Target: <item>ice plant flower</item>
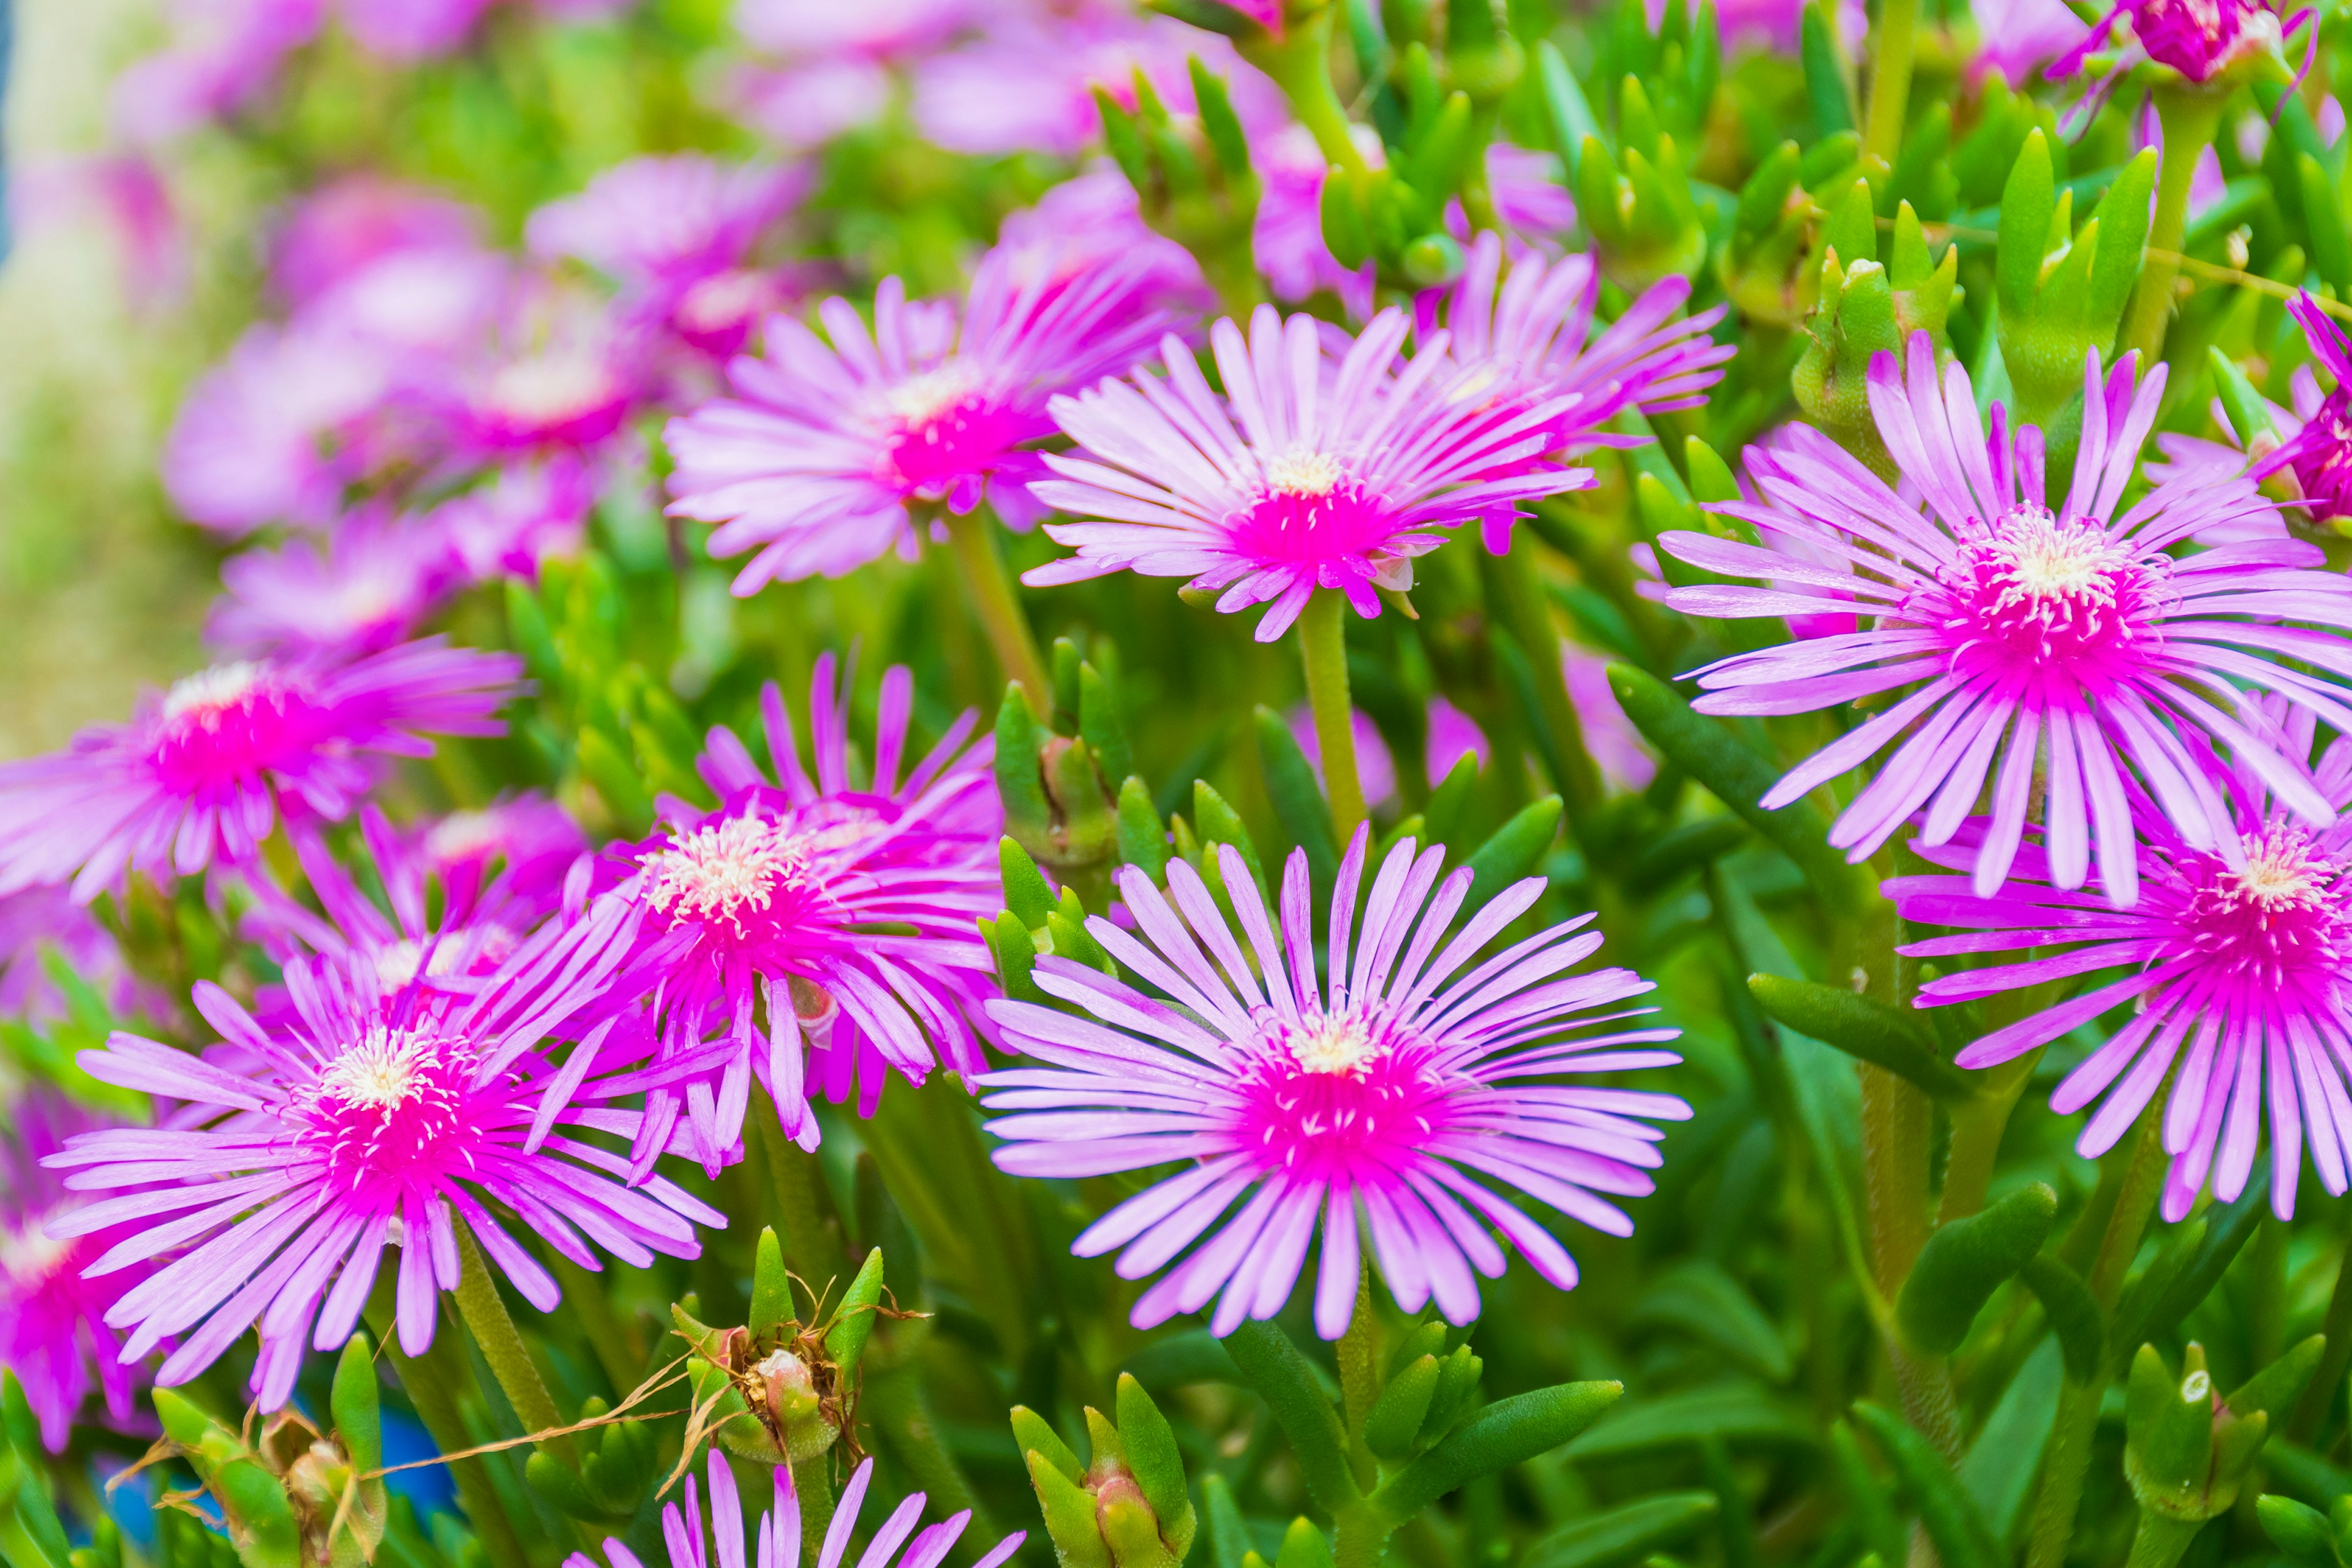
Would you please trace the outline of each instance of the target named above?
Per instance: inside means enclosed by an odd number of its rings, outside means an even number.
[[[16,1375],[50,1452],[65,1451],[73,1424],[94,1386],[100,1392],[110,1419],[119,1426],[133,1420],[132,1394],[144,1373],[119,1356],[123,1338],[105,1319],[118,1300],[150,1272],[143,1263],[100,1278],[85,1279],[84,1272],[122,1233],[111,1230],[58,1241],[45,1234],[45,1226],[63,1220],[89,1204],[39,1164],[73,1135],[107,1126],[106,1120],[72,1105],[51,1089],[24,1091],[5,1110],[11,1136],[0,1142],[0,1367]]]
[[[2087,363],[2080,455],[2063,500],[2045,495],[2042,433],[2031,426],[2011,433],[1997,406],[1989,434],[1979,426],[1968,374],[1956,363],[1938,375],[1926,333],[1913,337],[1906,373],[1886,353],[1874,361],[1868,392],[1879,429],[1917,501],[1902,498],[1823,435],[1792,428],[1785,446],[1746,455],[1762,502],[1725,502],[1712,510],[1798,541],[1816,562],[1687,531],[1662,534],[1659,547],[1710,574],[1773,579],[1780,587],[1706,584],[1673,589],[1666,603],[1690,615],[1739,617],[1861,610],[1867,628],[1734,656],[1696,671],[1702,712],[1763,715],[1810,712],[1868,696],[1885,699],[1876,712],[1787,773],[1762,800],[1772,810],[1895,747],[1832,826],[1830,842],[1861,862],[1923,809],[1925,846],[1949,843],[1991,779],[1990,826],[1973,845],[1974,886],[1989,896],[2008,878],[2038,795],[2053,884],[2069,891],[2085,885],[2095,840],[2103,893],[2118,909],[2136,901],[2141,824],[2131,794],[2143,786],[2191,847],[2220,854],[2232,821],[2223,797],[2192,758],[2217,742],[2315,829],[2333,824],[2336,808],[2246,718],[2245,689],[2269,689],[2340,729],[2352,729],[2352,693],[2332,677],[2352,675],[2352,584],[2323,571],[2318,549],[2286,538],[2252,478],[2196,474],[2160,482],[2126,511],[2118,507],[2163,396],[2163,365],[2133,387],[2133,355],[2104,376],[2095,353]],[[2178,557],[2169,547],[2223,528],[2252,535],[2242,542]]]
[[[185,1102],[173,1127],[83,1133],[46,1161],[75,1193],[111,1194],[48,1226],[58,1242],[122,1226],[130,1234],[88,1267],[89,1279],[185,1248],[114,1303],[105,1322],[130,1333],[121,1359],[131,1363],[174,1338],[157,1381],[173,1386],[198,1374],[250,1327],[260,1330],[253,1384],[263,1409],[279,1408],[291,1393],[305,1347],[340,1348],[354,1330],[390,1242],[401,1247],[394,1306],[400,1344],[414,1356],[433,1342],[441,1291],[459,1283],[462,1222],[488,1258],[533,1306],[551,1311],[562,1296],[553,1276],[492,1216],[489,1199],[566,1258],[590,1270],[602,1268],[589,1241],[634,1266],[698,1254],[693,1226],[724,1226],[725,1217],[660,1176],[625,1185],[627,1162],[567,1130],[632,1136],[642,1112],[615,1107],[656,1079],[604,1050],[605,1031],[591,1032],[560,1066],[545,1037],[597,997],[635,943],[637,911],[608,900],[570,927],[551,924],[462,998],[432,994],[414,981],[387,990],[371,961],[292,959],[284,968],[294,1016],[268,1027],[216,985],[199,984],[193,1000],[229,1048],[202,1057],[121,1032],[80,1062],[100,1080]]]
[[[1588,916],[1552,926],[1474,964],[1477,953],[1543,894],[1541,877],[1507,887],[1444,941],[1474,879],[1466,866],[1439,880],[1445,850],[1403,839],[1383,860],[1358,914],[1369,832],[1360,828],[1341,865],[1330,910],[1328,983],[1318,978],[1306,852],[1295,850],[1285,870],[1276,930],[1244,860],[1222,846],[1220,866],[1242,928],[1237,941],[1197,872],[1171,861],[1167,895],[1130,866],[1118,883],[1139,933],[1094,917],[1087,930],[1157,997],[1066,958],[1042,957],[1033,973],[1041,989],[1092,1016],[1007,1000],[989,1004],[1007,1044],[1036,1060],[982,1079],[1000,1167],[1016,1175],[1079,1178],[1194,1162],[1110,1210],[1073,1244],[1080,1257],[1122,1250],[1116,1271],[1130,1279],[1156,1273],[1201,1243],[1137,1301],[1132,1321],[1144,1328],[1217,1301],[1211,1331],[1220,1335],[1285,1307],[1320,1229],[1314,1321],[1326,1340],[1346,1331],[1358,1294],[1360,1226],[1400,1309],[1412,1314],[1433,1299],[1449,1321],[1466,1324],[1480,1310],[1474,1271],[1496,1279],[1507,1267],[1498,1230],[1545,1279],[1566,1290],[1579,1277],[1567,1249],[1499,1189],[1516,1190],[1607,1235],[1630,1235],[1632,1221],[1605,1197],[1647,1194],[1660,1131],[1647,1122],[1687,1119],[1689,1108],[1673,1095],[1555,1080],[1676,1064],[1674,1027],[1625,1026],[1651,984],[1624,968],[1565,974],[1601,945]]]
[[[730,1466],[715,1443],[708,1459],[709,1520],[707,1533],[695,1477],[686,1477],[683,1501],[666,1504],[661,1519],[667,1568],[794,1568],[803,1548],[800,1505],[789,1465],[775,1466],[772,1506],[761,1516],[747,1550],[741,1501]],[[962,1536],[972,1514],[969,1508],[916,1533],[927,1494],[919,1491],[908,1496],[877,1528],[865,1552],[855,1559],[856,1568],[938,1568]],[[847,1561],[875,1465],[869,1457],[855,1469],[836,1506],[811,1568],[840,1568]],[[619,1540],[608,1537],[604,1543],[604,1564],[583,1552],[566,1558],[563,1568],[646,1568],[646,1563]],[[973,1568],[1000,1568],[1025,1541],[1025,1532],[1013,1532],[977,1560]]]
[[[1031,447],[1055,431],[1045,406],[1053,395],[1128,369],[1161,334],[1190,321],[1166,302],[1183,284],[1165,274],[1162,250],[1105,258],[1071,275],[1040,263],[1035,247],[994,249],[980,264],[965,302],[908,301],[898,279],[885,279],[877,296],[873,332],[847,300],[830,298],[817,310],[831,342],[788,318],[772,321],[761,359],[739,358],[727,370],[732,394],[669,424],[671,513],[719,524],[708,544],[714,559],[758,552],[735,580],[735,593],[747,595],[771,581],[840,575],[894,551],[911,559],[922,542],[915,513],[941,503],[962,515],[989,500],[1007,522],[1024,527],[1036,519],[1024,485],[1042,473]]]
[[[2291,381],[2292,409],[2264,403],[2263,410],[2273,426],[2269,431],[2233,432],[2217,399],[2215,418],[2238,444],[2226,445],[2187,436],[2158,437],[2171,468],[2180,471],[2232,471],[2248,467],[2256,479],[2284,485],[2305,504],[2310,521],[2322,524],[2352,516],[2352,339],[2309,293],[2299,292],[2286,307],[2305,332],[2315,359],[2327,372],[2334,389],[2323,388],[2309,366],[2297,367]]]
[[[2281,57],[2284,37],[2315,15],[2305,8],[2284,18],[2264,0],[2116,0],[2084,39],[2048,68],[2052,79],[2080,74],[2118,26],[2127,24],[2131,37],[2116,73],[2142,59],[2170,69],[2192,83],[2205,84],[2242,62]]]
[[[207,620],[206,641],[229,653],[346,658],[376,652],[405,639],[441,598],[457,575],[450,549],[431,521],[397,517],[380,502],[344,516],[323,548],[308,538],[292,540],[273,550],[249,550],[223,563],[223,595]]]
[[[1919,958],[2034,951],[2031,957],[1936,977],[1921,988],[1922,1007],[1990,996],[2053,980],[2104,976],[2080,994],[1985,1036],[1958,1053],[1964,1068],[2007,1062],[2115,1009],[2130,1006],[2131,1016],[2058,1085],[2052,1107],[2068,1114],[2103,1100],[2076,1142],[2079,1152],[2095,1158],[2128,1131],[2171,1070],[2177,1072],[2162,1124],[2163,1149],[2173,1157],[2161,1204],[2168,1220],[2182,1219],[2209,1179],[2219,1201],[2234,1201],[2246,1186],[2267,1115],[2273,1210],[2292,1217],[2305,1145],[2327,1193],[2344,1194],[2352,1151],[2352,1103],[2343,1078],[2352,1058],[2352,818],[2315,828],[2248,769],[2223,770],[2208,755],[2204,765],[2229,805],[2225,837],[2210,847],[2193,845],[2141,802],[2140,900],[2130,910],[2113,910],[2090,892],[2056,887],[2043,845],[2025,846],[2013,881],[1995,898],[1979,898],[1961,876],[1917,876],[1889,882],[1903,919],[1968,933],[1930,938],[1902,950]],[[2335,740],[2314,770],[2306,766],[2315,731],[2312,716],[2272,699],[2263,724],[2302,778],[2338,808],[2352,805],[2352,741]],[[1964,840],[1921,850],[1936,865],[1965,868]]]
[[[1217,607],[1228,613],[1270,602],[1255,636],[1272,642],[1294,623],[1318,586],[1339,591],[1363,616],[1381,613],[1376,589],[1410,587],[1412,560],[1444,542],[1439,531],[1475,520],[1504,527],[1519,501],[1591,486],[1591,471],[1544,460],[1557,444],[1549,433],[1573,402],[1551,396],[1499,408],[1483,372],[1452,363],[1442,334],[1396,369],[1408,325],[1402,310],[1382,311],[1335,362],[1317,320],[1258,307],[1247,339],[1230,319],[1212,329],[1212,347],[1226,394],[1212,392],[1188,348],[1172,338],[1163,345],[1166,378],[1147,373],[1053,401],[1052,415],[1081,449],[1043,458],[1057,478],[1032,486],[1039,501],[1087,521],[1047,525],[1045,532],[1077,553],[1024,574],[1031,585],[1062,584],[1129,569],[1146,575],[1190,577],[1189,588],[1223,590]]]
[[[71,879],[76,897],[86,901],[134,870],[160,876],[195,874],[213,863],[247,860],[278,821],[280,795],[291,795],[308,813],[331,821],[343,817],[373,782],[370,754],[429,756],[427,735],[495,735],[504,731],[494,713],[518,689],[519,658],[454,647],[430,637],[340,666],[279,658],[217,665],[142,700],[129,723],[87,729],[62,752],[0,765],[0,891]]]
[[[814,1148],[819,1132],[806,1102],[812,1086],[838,1104],[856,1089],[862,1114],[871,1114],[890,1068],[919,1084],[939,1061],[961,1073],[985,1067],[972,1022],[990,986],[991,961],[974,921],[1001,907],[996,844],[1003,822],[991,772],[992,743],[966,748],[978,715],[967,711],[903,777],[913,683],[904,666],[884,675],[870,776],[852,778],[846,690],[836,690],[831,655],[818,660],[811,694],[812,779],[776,687],[764,689],[761,707],[774,784],[731,731],[714,728],[698,768],[721,804],[707,813],[667,799],[662,829],[608,856],[607,875],[645,914],[646,940],[669,949],[657,978],[663,1059],[695,1054],[713,1030],[729,1045],[721,1068],[706,1079],[651,1091],[637,1152],[641,1163],[666,1143],[682,1110],[689,1142],[709,1165],[740,1137],[752,1077],[769,1092],[787,1134]],[[765,1037],[753,1023],[756,1001],[766,1006]]]

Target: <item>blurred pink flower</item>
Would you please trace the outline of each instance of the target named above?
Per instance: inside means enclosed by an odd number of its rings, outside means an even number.
[[[1571,645],[1563,645],[1562,665],[1570,697],[1582,726],[1585,748],[1601,772],[1604,782],[1617,791],[1643,789],[1655,775],[1657,764],[1637,731],[1624,714],[1605,676],[1611,658]]]
[[[1397,778],[1392,752],[1371,717],[1360,708],[1351,710],[1351,728],[1355,743],[1358,776],[1362,796],[1368,805],[1378,806],[1391,801],[1397,794]],[[1328,788],[1312,709],[1303,703],[1293,708],[1285,717],[1318,784]]]
[[[64,1016],[67,1002],[47,972],[47,954],[51,952],[119,1013],[138,1010],[147,999],[144,989],[130,975],[113,937],[63,885],[47,885],[0,895],[0,1018],[38,1022]]]
[[[226,593],[215,604],[206,627],[206,641],[227,652],[354,656],[379,651],[404,639],[446,593],[454,575],[448,547],[439,530],[427,521],[397,516],[380,500],[341,519],[324,548],[310,539],[295,539],[273,550],[250,550],[224,563],[221,574]]]
[[[1970,8],[1976,19],[1980,44],[1969,68],[1972,78],[1979,79],[1988,72],[1999,72],[2011,88],[2023,89],[2044,65],[2080,44],[2090,29],[2062,0],[1971,0]]]
[[[299,308],[386,257],[400,251],[472,251],[479,247],[482,224],[478,209],[425,188],[362,172],[333,179],[296,201],[268,246],[269,279],[276,293],[291,307]]]
[[[578,553],[600,484],[590,466],[572,454],[558,453],[541,462],[511,464],[500,469],[491,483],[439,504],[430,516],[456,566],[467,581],[478,583],[508,576],[535,581],[541,562]]]
[[[1465,753],[1474,757],[1477,767],[1483,771],[1491,763],[1492,748],[1481,728],[1441,694],[1432,694],[1427,706],[1425,752],[1426,776],[1433,786],[1441,782]]]
[[[825,59],[840,58],[892,59],[940,45],[968,25],[1011,9],[1000,0],[738,0],[734,17],[739,31],[758,48],[781,56]]]
[[[812,149],[855,126],[878,118],[889,105],[893,84],[887,68],[869,59],[845,58],[813,60],[777,69],[749,67],[735,74],[729,94],[740,117],[788,150]]]
[[[326,0],[175,0],[170,8],[171,40],[164,48],[134,63],[117,77],[110,92],[110,119],[117,135],[133,145],[152,145],[174,138],[195,126],[243,109],[271,81],[285,57],[314,36],[324,20]]]

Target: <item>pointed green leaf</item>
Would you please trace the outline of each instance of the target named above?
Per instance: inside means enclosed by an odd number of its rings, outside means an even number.
[[[1120,861],[1138,867],[1155,884],[1162,882],[1170,851],[1167,830],[1153,804],[1150,792],[1140,777],[1130,775],[1121,784],[1118,805],[1118,842]]]
[[[2047,1184],[2035,1183],[2011,1194],[1979,1212],[1944,1224],[1927,1239],[1898,1296],[1895,1315],[1903,1336],[1911,1346],[1928,1354],[1947,1355],[1958,1346],[1993,1291],[2038,1253],[2055,1218],[2057,1194]]]
[[[1895,1414],[1867,1401],[1854,1405],[1854,1416],[1887,1457],[1946,1568],[1999,1568],[2005,1560],[1978,1509],[1928,1440]]]
[[[999,853],[1000,872],[1007,909],[1024,926],[1034,931],[1043,927],[1058,904],[1055,895],[1030,855],[1009,835],[1000,839]]]
[[[1265,1399],[1289,1440],[1304,1482],[1318,1504],[1334,1514],[1358,1501],[1360,1494],[1349,1461],[1346,1435],[1332,1403],[1324,1394],[1305,1357],[1282,1330],[1269,1321],[1247,1321],[1223,1342],[1245,1382]]]
[[[1414,1443],[1443,1375],[1441,1363],[1435,1354],[1423,1354],[1393,1375],[1374,1404],[1365,1422],[1363,1436],[1367,1447],[1379,1458],[1398,1463],[1412,1457]]]
[[[1485,1407],[1445,1440],[1388,1479],[1369,1500],[1378,1517],[1399,1524],[1469,1480],[1502,1470],[1570,1442],[1601,1417],[1622,1394],[1622,1384],[1610,1381],[1560,1384],[1505,1399]]]
[[[1790,1029],[1904,1077],[1941,1100],[1962,1100],[1974,1095],[1977,1085],[1968,1073],[1944,1058],[1932,1035],[1910,1014],[1874,998],[1814,982],[1761,973],[1748,976],[1748,989],[1769,1016]]]
[[[1255,709],[1255,719],[1261,769],[1269,799],[1285,833],[1307,853],[1310,872],[1317,884],[1328,886],[1338,871],[1337,838],[1329,806],[1289,725],[1271,709],[1262,704]]]
[[[1537,1541],[1520,1560],[1521,1568],[1623,1568],[1691,1538],[1717,1517],[1720,1504],[1711,1491],[1676,1491],[1647,1498],[1575,1521]]]

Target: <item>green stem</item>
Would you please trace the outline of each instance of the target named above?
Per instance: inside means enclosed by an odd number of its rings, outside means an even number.
[[[646,1373],[648,1349],[636,1314],[621,1315],[609,1299],[609,1283],[551,1247],[541,1256],[551,1263],[565,1301],[576,1313],[592,1352],[618,1398],[625,1397]]]
[[[1340,7],[1332,5],[1319,8],[1312,16],[1290,23],[1280,38],[1267,37],[1243,44],[1239,49],[1245,58],[1274,79],[1288,100],[1295,114],[1312,134],[1324,158],[1350,174],[1362,174],[1369,166],[1354,141],[1346,112],[1329,79],[1328,65],[1332,18]]]
[[[469,1381],[464,1361],[446,1327],[421,1356],[411,1358],[400,1348],[388,1292],[381,1292],[365,1312],[372,1330],[438,1453],[457,1454],[476,1445],[456,1405],[457,1390]],[[506,1511],[499,1504],[483,1457],[446,1460],[459,1505],[491,1563],[521,1564],[529,1561]]]
[[[802,1515],[803,1555],[811,1561],[819,1560],[835,1511],[829,1450],[792,1464],[790,1468]]]
[[[2340,1255],[2338,1273],[2321,1329],[2327,1340],[2319,1368],[2308,1385],[2286,1431],[2289,1437],[2308,1447],[2319,1434],[2334,1399],[2344,1386],[2347,1368],[2352,1368],[2352,1245]]]
[[[2184,239],[2190,188],[2198,158],[2213,139],[2226,95],[2185,83],[2158,88],[2153,95],[2162,127],[2162,142],[2156,201],[2143,269],[2130,307],[2118,352],[2138,350],[2144,369],[2162,349]]]
[[[2066,1383],[2048,1447],[2028,1546],[2027,1568],[2062,1568],[2074,1533],[2106,1379],[2095,1376],[2086,1384]],[[2112,1213],[2087,1274],[2087,1284],[2102,1307],[2113,1309],[2160,1194],[2165,1163],[2160,1135],[2166,1090],[2160,1089],[2143,1114],[2132,1152],[2117,1184]]]
[[[1870,41],[1872,66],[1864,149],[1891,167],[1899,154],[1913,71],[1918,0],[1882,0],[1876,28]]]
[[[2134,1535],[2126,1568],[2174,1568],[2205,1521],[2175,1519],[2142,1510]]]
[[[1353,1315],[1336,1349],[1349,1455],[1359,1486],[1369,1492],[1378,1480],[1377,1464],[1363,1439],[1363,1428],[1380,1392],[1370,1268],[1359,1268],[1359,1286]]]
[[[459,1312],[527,1433],[548,1432],[565,1425],[487,1270],[479,1247],[467,1226],[456,1226],[462,1273],[454,1297]],[[567,1466],[578,1468],[570,1435],[546,1438],[541,1446]]]
[[[1344,633],[1345,597],[1338,590],[1316,589],[1297,623],[1304,661],[1306,680],[1336,833],[1343,847],[1367,816],[1357,762]]]
[[[774,1104],[763,1089],[754,1084],[746,1118],[770,1177],[776,1222],[787,1260],[811,1289],[822,1291],[845,1259],[845,1252],[828,1229],[824,1218],[817,1156],[800,1148],[783,1134]]]
[[[982,508],[960,515],[942,510],[940,517],[948,529],[950,547],[962,572],[964,592],[991,644],[1004,676],[1022,685],[1033,712],[1042,717],[1052,712],[1053,695],[1045,666],[999,550],[992,516]]]
[[[1500,556],[1481,552],[1489,605],[1528,662],[1543,726],[1547,763],[1561,793],[1567,815],[1588,853],[1594,847],[1586,830],[1601,791],[1600,776],[1584,742],[1580,717],[1567,689],[1559,636],[1546,604],[1533,559],[1538,545],[1530,528],[1515,529],[1511,551]]]

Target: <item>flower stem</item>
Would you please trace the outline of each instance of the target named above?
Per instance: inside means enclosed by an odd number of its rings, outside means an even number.
[[[812,1561],[819,1560],[835,1512],[835,1500],[831,1482],[830,1450],[791,1464],[790,1468],[801,1511],[803,1553]]]
[[[1363,1439],[1364,1426],[1380,1391],[1370,1268],[1360,1266],[1357,1300],[1349,1323],[1336,1348],[1349,1456],[1360,1485],[1369,1491],[1377,1479],[1377,1464]]]
[[[2140,351],[2144,371],[2162,347],[2179,268],[2191,186],[2198,158],[2213,139],[2226,96],[2190,84],[2180,83],[2158,88],[2153,96],[2162,127],[2162,142],[2155,206],[2142,272],[2128,313],[2117,352]]]
[[[982,626],[1005,677],[1021,684],[1033,712],[1042,718],[1052,710],[1052,690],[1045,667],[994,538],[992,516],[982,509],[961,515],[944,511],[940,514],[948,530],[950,547],[961,570],[967,597]]]
[[[1559,638],[1546,605],[1533,559],[1537,545],[1528,528],[1515,529],[1512,549],[1504,555],[1481,554],[1489,608],[1519,647],[1529,666],[1539,715],[1547,733],[1542,738],[1547,765],[1560,791],[1570,825],[1590,854],[1591,848],[1586,830],[1601,794],[1601,779],[1582,737],[1580,720],[1567,689]]]
[[[1865,151],[1893,166],[1900,149],[1913,70],[1918,0],[1882,0],[1875,31],[1871,39],[1872,71],[1866,117]]]
[[[2062,1568],[2074,1533],[2105,1381],[2101,1375],[2082,1385],[2068,1381],[2063,1389],[2047,1453],[2028,1547],[2027,1568]],[[2105,1232],[2087,1274],[2088,1288],[2103,1308],[2113,1308],[2161,1191],[2165,1158],[2161,1144],[2163,1110],[2170,1086],[2169,1077],[2145,1110]]]
[[[769,1174],[778,1226],[786,1258],[812,1288],[823,1290],[844,1259],[844,1250],[826,1227],[819,1200],[821,1177],[814,1154],[803,1150],[784,1136],[775,1106],[764,1089],[754,1083],[745,1118]]]
[[[2144,1510],[2140,1512],[2126,1568],[2174,1568],[2205,1521],[2176,1519]]]
[[[1332,18],[1339,6],[1320,7],[1310,16],[1291,22],[1279,38],[1269,37],[1240,46],[1244,58],[1271,77],[1284,92],[1299,121],[1308,129],[1325,160],[1351,174],[1364,174],[1368,166],[1354,141],[1346,112],[1330,80],[1328,65]]]
[[[365,1313],[372,1331],[437,1451],[456,1455],[476,1445],[456,1405],[457,1391],[472,1381],[454,1339],[445,1331],[419,1357],[410,1358],[400,1347],[388,1291],[380,1291]],[[491,1562],[520,1563],[527,1561],[510,1520],[499,1505],[485,1458],[478,1456],[446,1461],[460,1508]]]
[[[1316,589],[1297,623],[1304,660],[1306,680],[1337,837],[1344,847],[1367,816],[1357,763],[1344,635],[1345,597],[1336,590]]]
[[[461,1264],[460,1281],[455,1293],[456,1306],[527,1432],[547,1432],[565,1425],[487,1270],[478,1245],[468,1228],[460,1223],[456,1228]],[[541,1446],[567,1466],[577,1468],[572,1438],[565,1435],[545,1439]]]

